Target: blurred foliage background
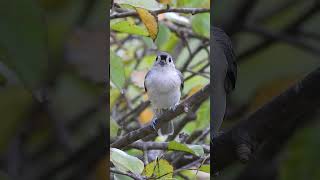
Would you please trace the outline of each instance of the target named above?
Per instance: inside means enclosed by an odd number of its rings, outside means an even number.
[[[210,1],[175,0],[163,1],[158,2],[154,0],[146,1],[122,0],[115,0],[112,8],[110,11],[111,15],[110,26],[110,97],[110,129],[111,143],[120,138],[127,133],[146,125],[150,123],[153,117],[153,112],[147,100],[147,96],[144,89],[144,77],[155,61],[157,52],[162,51],[170,53],[176,61],[176,67],[183,73],[185,80],[182,95],[182,99],[186,98],[199,90],[210,82],[210,71],[209,58],[210,48],[209,43],[210,21],[210,14],[208,10],[206,13],[192,13],[171,12],[159,14],[150,13],[160,9],[172,9],[191,8],[202,9],[210,7]],[[185,133],[191,136],[203,134],[203,139],[188,142],[196,145],[209,144],[210,108],[209,100],[206,100],[199,108],[196,112],[196,117],[187,121],[186,115],[182,115],[174,119],[175,129],[175,134],[167,138],[163,137],[153,137],[148,141],[162,142],[175,140],[181,142],[181,145],[186,142],[178,138],[178,133]],[[151,152],[144,152],[148,154],[150,163],[146,163],[143,155],[143,151],[132,148],[128,148],[121,154],[118,149],[111,149],[112,169],[121,170],[119,164],[125,166],[129,172],[150,176],[148,170],[148,166],[154,166],[151,161],[156,157]],[[171,166],[175,170],[179,168],[172,162],[163,160],[159,167],[164,170],[162,173],[169,172]],[[174,178],[184,179],[184,177],[195,178],[195,171],[188,171],[175,174]],[[133,166],[138,166],[140,161],[143,170],[143,162],[144,160],[145,169],[143,173],[136,171],[132,171]],[[135,16],[117,17],[118,15],[128,11],[139,12]],[[203,179],[209,179],[209,174],[198,172],[198,178]],[[111,178],[120,179],[125,177],[112,173]],[[172,174],[161,178],[163,179],[172,178]],[[133,157],[139,157],[138,161]],[[182,158],[177,161],[184,161]],[[165,152],[165,154],[173,154],[171,153]],[[161,176],[161,172],[156,177]],[[124,163],[127,161],[132,163]]]
[[[264,104],[272,99],[316,68],[320,66],[319,56],[320,54],[320,25],[319,2],[311,0],[285,0],[273,1],[263,0],[253,1],[243,0],[239,1],[229,0],[223,1],[214,1],[213,6],[214,12],[212,21],[215,26],[222,27],[231,36],[238,59],[239,68],[238,79],[235,90],[228,101],[228,107],[227,118],[222,125],[225,131],[249,114],[255,111]],[[294,180],[307,179],[319,179],[320,175],[318,166],[320,158],[318,152],[320,148],[319,133],[320,122],[319,120],[302,128],[291,138],[286,147],[275,159],[275,163],[268,179]],[[232,179],[236,177],[244,166],[238,164],[229,168],[223,172],[215,179]],[[313,118],[320,119],[319,115]]]
[[[106,179],[106,165],[107,161],[105,143],[107,139],[106,131],[107,127],[105,83],[107,78],[106,41],[105,27],[106,23],[106,2],[90,0],[0,0],[0,116],[1,121],[0,132],[0,179]]]

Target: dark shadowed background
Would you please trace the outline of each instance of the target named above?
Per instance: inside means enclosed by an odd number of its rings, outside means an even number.
[[[106,1],[84,0],[0,0],[0,124],[0,179],[106,179],[106,133],[107,126],[106,117],[106,95],[105,90],[107,76],[106,45],[107,39],[105,31],[106,26]]]
[[[281,0],[277,1],[261,0],[257,1],[249,0],[224,0],[224,1],[213,1],[214,12],[212,18],[214,25],[222,28],[231,36],[237,57],[237,61],[239,66],[238,75],[238,79],[235,90],[229,98],[228,103],[227,117],[223,125],[223,131],[227,132],[232,126],[236,124],[263,105],[300,80],[308,74],[320,66],[320,10],[318,1],[308,0]],[[222,171],[217,179],[237,179],[253,177],[256,179],[279,179],[283,180],[314,179],[319,179],[320,175],[318,166],[320,158],[318,152],[320,149],[319,137],[320,119],[319,113],[307,114],[303,117],[304,121],[308,121],[313,117],[312,123],[308,123],[303,126],[299,125],[296,131],[292,132],[294,134],[288,137],[284,144],[283,148],[278,149],[272,156],[270,151],[267,160],[258,163],[248,171],[243,171],[246,166],[236,163]],[[270,141],[271,147],[275,144],[282,140],[275,138]],[[282,111],[291,104],[284,104]],[[243,172],[244,176],[239,176],[240,172]],[[260,158],[256,153],[253,157]],[[264,167],[262,170],[258,168]]]

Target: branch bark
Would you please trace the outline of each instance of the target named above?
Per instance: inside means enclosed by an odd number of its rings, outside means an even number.
[[[202,103],[203,102],[209,97],[210,88],[210,84],[209,84],[190,97],[179,104],[174,111],[169,111],[163,114],[163,115],[156,119],[157,123],[156,129],[157,128],[158,129],[164,123],[168,122],[186,111],[188,111],[193,108],[192,107]],[[121,149],[121,148],[125,147],[130,144],[151,134],[152,134],[156,133],[151,124],[147,126],[134,131],[129,133],[112,143],[110,147],[117,148]]]
[[[215,170],[221,170],[238,160],[239,156],[234,149],[240,145],[245,145],[250,148],[251,152],[255,152],[257,149],[264,141],[273,136],[280,133],[290,125],[298,123],[302,125],[300,127],[311,119],[299,118],[302,116],[319,108],[320,102],[320,67],[311,73],[300,82],[290,88],[255,112],[244,121],[242,121],[225,134],[220,136],[212,142],[212,155],[213,159],[211,163],[218,169]],[[277,139],[273,140],[277,142]]]
[[[135,142],[130,145],[129,146],[136,149],[145,150],[169,150],[168,147],[169,143],[167,142],[148,142],[138,141],[136,142]],[[209,145],[202,145],[203,148],[205,153],[210,153],[210,147],[207,146]],[[186,145],[188,145],[187,143]]]
[[[210,9],[204,8],[171,8],[167,9],[163,9],[152,11],[151,12],[151,13],[156,15],[169,12],[183,13],[186,14],[192,14],[192,15],[200,13],[209,13],[210,11]],[[138,16],[137,12],[133,11],[129,11],[131,12],[126,12],[122,13],[114,14],[110,16],[110,19],[121,18],[132,16]]]

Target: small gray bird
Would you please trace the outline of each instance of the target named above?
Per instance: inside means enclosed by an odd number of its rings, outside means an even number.
[[[232,45],[231,41],[224,31],[214,26],[211,30],[211,36],[213,40],[212,46],[213,50],[213,57],[212,61],[213,71],[212,81],[213,87],[212,94],[212,106],[211,119],[213,122],[213,137],[216,137],[224,118],[226,109],[226,98],[228,94],[234,90],[237,77],[237,65],[235,60],[235,56]]]
[[[174,60],[172,56],[165,52],[159,52],[154,63],[152,68],[148,72],[145,77],[144,84],[145,90],[147,93],[156,117],[158,117],[166,110],[174,110],[178,104],[180,100],[181,94],[181,90],[183,89],[184,81],[183,76],[180,71],[175,68]],[[168,122],[170,123],[166,123],[159,128],[158,134],[163,135],[169,135],[173,134],[174,130],[172,121]],[[153,126],[155,126],[156,121],[153,121]]]

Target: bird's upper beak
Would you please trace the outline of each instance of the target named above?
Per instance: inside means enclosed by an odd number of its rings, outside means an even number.
[[[165,60],[160,60],[159,64],[162,66],[166,65],[165,64]]]

